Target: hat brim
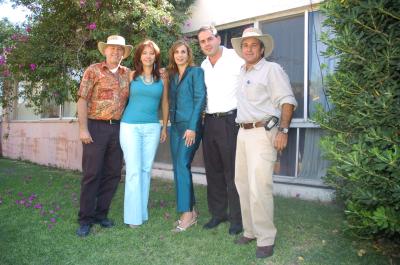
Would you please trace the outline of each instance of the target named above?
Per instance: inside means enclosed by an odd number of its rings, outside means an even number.
[[[263,34],[265,35],[257,36],[239,37],[231,39],[232,46],[237,54],[242,58],[243,58],[242,50],[241,48],[241,44],[244,39],[251,38],[256,38],[260,40],[264,45],[264,57],[268,57],[272,52],[274,47],[274,42],[272,36],[268,34]]]
[[[105,56],[104,52],[105,48],[109,45],[115,45],[120,46],[124,48],[124,52],[123,59],[125,59],[129,56],[133,49],[133,46],[129,45],[124,45],[112,44],[108,44],[103,42],[99,42],[98,45],[98,49],[103,56]]]

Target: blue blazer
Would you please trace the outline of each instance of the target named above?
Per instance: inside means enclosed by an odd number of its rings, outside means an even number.
[[[170,119],[171,123],[182,122],[188,122],[188,129],[195,131],[197,131],[201,124],[201,116],[205,106],[206,96],[206,92],[204,78],[204,71],[199,67],[188,66],[179,82],[179,75],[177,74],[170,76],[169,88],[169,97]]]

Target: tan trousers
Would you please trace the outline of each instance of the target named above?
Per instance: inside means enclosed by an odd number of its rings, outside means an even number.
[[[270,132],[262,128],[245,129],[241,128],[238,133],[237,142],[235,170],[235,183],[239,194],[240,200],[244,233],[245,237],[257,239],[257,246],[268,246],[274,244],[276,233],[276,229],[273,222],[273,183],[272,179],[273,169],[276,159],[277,153],[273,145],[278,128],[273,128]]]

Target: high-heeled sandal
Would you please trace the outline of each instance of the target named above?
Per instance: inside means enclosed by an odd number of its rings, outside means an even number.
[[[182,226],[182,221],[180,220],[177,221],[178,225],[173,229],[172,228],[172,232],[173,232],[177,233],[186,231],[186,230],[192,226],[197,224],[197,217],[194,217],[189,224],[185,227]]]

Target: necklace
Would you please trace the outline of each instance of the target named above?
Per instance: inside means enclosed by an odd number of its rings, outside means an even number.
[[[145,76],[141,75],[140,76],[140,77],[142,80],[144,84],[149,85],[153,84],[154,80],[152,75],[150,76],[150,80],[147,80]]]

